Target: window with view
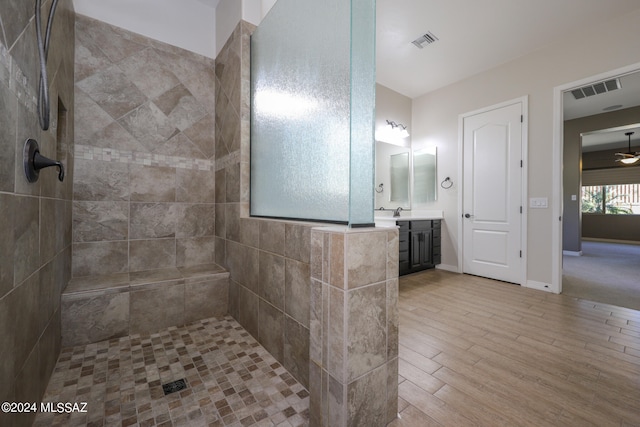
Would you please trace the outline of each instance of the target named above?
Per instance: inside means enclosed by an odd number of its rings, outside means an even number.
[[[582,186],[582,213],[607,214],[640,214],[640,183],[634,184],[610,185]]]

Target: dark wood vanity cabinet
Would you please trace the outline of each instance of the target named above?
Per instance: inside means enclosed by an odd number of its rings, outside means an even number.
[[[399,274],[403,275],[431,268],[440,263],[441,257],[440,245],[441,239],[441,220],[412,220],[410,221],[396,221],[399,228]]]

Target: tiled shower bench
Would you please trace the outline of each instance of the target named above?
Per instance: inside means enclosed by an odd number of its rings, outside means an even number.
[[[87,344],[134,334],[145,334],[154,333],[172,326],[180,326],[209,317],[221,317],[227,314],[228,302],[229,273],[220,266],[213,264],[202,265],[106,275],[73,278],[62,294],[62,345],[66,347]]]

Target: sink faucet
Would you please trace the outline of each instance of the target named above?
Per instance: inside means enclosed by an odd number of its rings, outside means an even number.
[[[400,212],[403,210],[402,207],[398,207],[394,212],[393,217],[400,217]]]

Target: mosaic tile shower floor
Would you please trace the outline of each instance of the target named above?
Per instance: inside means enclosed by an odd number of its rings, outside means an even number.
[[[159,333],[148,335],[135,335],[88,345],[63,349],[42,402],[87,402],[87,412],[69,414],[39,413],[33,426],[269,426],[303,426],[308,424],[309,393],[248,333],[231,316],[223,319],[207,319],[182,327],[172,327]],[[188,388],[165,396],[161,385],[185,378]]]

